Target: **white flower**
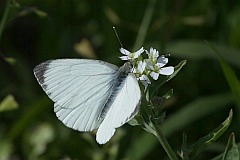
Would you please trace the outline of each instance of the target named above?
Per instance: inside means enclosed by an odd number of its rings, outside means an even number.
[[[154,70],[154,66],[151,60],[150,59],[146,59],[147,66],[145,67],[151,70]]]
[[[150,74],[151,77],[155,80],[157,80],[159,76],[159,74],[166,75],[171,75],[174,71],[174,67],[171,66],[167,67],[162,67],[165,66],[168,62],[168,58],[167,58],[163,55],[157,59],[157,63],[153,65],[153,64],[149,59],[147,62],[147,67],[153,71]]]
[[[120,48],[120,52],[126,56],[121,56],[120,59],[123,60],[127,60],[132,59],[130,60],[138,58],[141,54],[141,53],[145,52],[144,51],[143,47],[141,48],[137,51],[132,53],[125,49],[124,48]]]
[[[140,61],[138,61],[138,65],[137,68],[134,68],[133,73],[140,74],[142,74],[144,71],[146,67],[146,62]]]
[[[138,81],[139,79],[144,86],[146,90],[147,87],[149,83],[150,85],[151,83],[151,82],[148,77],[144,74],[143,73],[145,69],[147,64],[146,63],[145,61],[139,61],[138,64],[137,68],[133,68],[133,72],[136,76]]]
[[[167,58],[163,55],[161,56],[157,59],[157,61],[156,66],[157,64],[160,68],[161,67],[165,66],[168,62],[168,58]]]
[[[139,77],[140,82],[144,85],[145,91],[150,83],[151,85],[151,82],[147,76],[143,74],[141,77]]]
[[[159,56],[159,52],[155,49],[151,47],[150,50],[150,51],[149,53],[146,49],[146,53],[147,53],[150,60],[153,61],[157,60],[157,59]]]

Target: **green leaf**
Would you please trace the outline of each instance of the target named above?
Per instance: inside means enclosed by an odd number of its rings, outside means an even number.
[[[216,94],[218,95],[213,95],[204,97],[200,97],[192,102],[184,106],[181,106],[182,109],[168,116],[162,125],[161,125],[163,132],[166,136],[170,136],[171,134],[176,132],[203,118],[207,116],[210,116],[212,112],[213,113],[220,110],[233,102],[233,98],[231,94]]]
[[[162,124],[166,116],[166,112],[162,112],[164,113],[155,113],[157,114],[153,116],[155,117],[151,117],[151,120],[153,124],[158,124],[158,125]]]
[[[161,124],[161,129],[163,133],[166,137],[170,137],[172,134],[177,132],[197,121],[213,113],[222,109],[233,102],[233,98],[231,94],[225,94],[212,95],[205,97],[201,97],[188,104],[180,107],[183,108],[170,115],[165,119],[164,123]],[[128,151],[125,156],[130,158],[128,159],[132,159],[139,160],[146,156],[159,144],[152,135],[145,132],[143,132],[141,136],[137,137],[139,138],[134,141],[134,143],[129,146]],[[139,147],[140,143],[140,142],[144,142],[141,144],[148,144],[143,146]],[[134,153],[138,152],[138,154]],[[194,114],[191,113],[196,113]]]
[[[229,138],[228,143],[225,150],[223,157],[223,159],[221,160],[238,160],[240,159],[239,154],[239,150],[238,146],[235,142],[235,137],[234,133],[232,133]]]
[[[155,130],[154,126],[151,121],[148,123],[144,123],[143,129],[148,132],[156,136],[157,136],[157,134]]]
[[[15,59],[11,57],[7,57],[6,56],[5,61],[11,65],[15,65],[16,63],[16,59]]]
[[[159,85],[158,85],[155,87],[153,88],[155,88],[152,92],[151,96],[152,98],[162,85],[169,81],[177,75],[182,68],[186,63],[188,61],[184,60],[182,61],[178,64],[178,65],[174,67],[174,73],[169,76],[160,76],[158,81],[160,82]]]
[[[0,104],[0,112],[13,110],[18,108],[18,104],[12,95],[7,95],[9,96],[6,96]]]
[[[7,57],[4,55],[0,53],[0,58],[1,58],[11,65],[14,66],[16,64],[17,60],[15,58],[11,57]]]
[[[166,46],[166,52],[172,53],[171,54],[172,56],[181,58],[182,59],[196,60],[209,59],[213,59],[217,60],[216,56],[214,56],[209,48],[204,41],[200,40],[181,40],[170,43]],[[240,62],[239,64],[240,54],[239,55],[240,50],[238,49],[236,49],[225,46],[214,44],[215,45],[217,50],[221,51],[223,57],[228,63],[238,67],[239,69],[240,67]]]
[[[47,13],[43,11],[36,8],[34,11],[36,15],[37,15],[41,18],[47,17],[49,15]]]
[[[170,80],[177,75],[184,65],[186,64],[187,60],[182,60],[184,61],[181,61],[178,65],[174,67],[174,73],[169,76],[165,76],[167,77],[167,79],[164,83]]]
[[[142,125],[143,123],[142,116],[141,115],[137,115],[127,123],[132,126]]]
[[[217,55],[223,71],[226,79],[231,90],[234,95],[238,105],[240,108],[240,82],[237,77],[233,70],[232,69],[224,60],[221,55],[218,51],[212,44],[208,43],[209,45],[216,54]]]
[[[146,117],[143,117],[143,116],[139,114],[137,115],[127,123],[130,124],[132,126],[142,125],[140,126],[146,131],[154,135],[156,135],[156,133],[153,126],[152,122]]]
[[[33,13],[37,15],[38,17],[43,18],[47,17],[49,15],[47,13],[41,10],[40,10],[36,7],[26,7],[26,8],[22,10],[16,14],[16,17],[21,17],[26,16]]]
[[[217,140],[228,128],[231,123],[232,119],[233,111],[232,113],[232,109],[229,114],[229,117],[218,127],[212,131],[212,132],[205,136],[200,139],[192,146],[191,159],[194,159],[197,155],[211,144]]]
[[[170,99],[173,94],[173,89],[170,90],[162,97],[167,100],[168,99]]]
[[[182,151],[178,152],[178,155],[184,160],[189,160],[188,156],[187,143],[187,137],[186,133],[183,133],[183,139],[182,143],[181,150]]]

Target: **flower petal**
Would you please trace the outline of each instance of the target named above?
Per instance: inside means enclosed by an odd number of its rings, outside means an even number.
[[[140,82],[144,85],[144,90],[145,92],[149,84],[151,84],[151,82],[147,76],[145,75],[141,75],[143,76],[139,77]]]
[[[144,61],[145,62],[139,61],[138,66],[138,70],[140,73],[141,74],[142,74],[146,67],[146,62]]]
[[[154,60],[156,60],[159,56],[159,52],[155,49],[153,49],[152,55]]]
[[[127,56],[123,56],[119,57],[121,60],[128,60],[130,58]]]
[[[151,46],[150,50],[150,54],[152,54],[154,50]]]
[[[131,53],[129,51],[123,48],[121,48],[119,49],[121,53],[125,55],[129,55]]]
[[[155,49],[151,47],[149,52],[147,51],[146,51],[148,55],[149,59],[154,60],[154,61],[157,60],[158,56],[159,58],[159,52]]]
[[[156,65],[161,68],[161,67],[165,66],[168,62],[168,58],[165,58],[165,56],[160,56],[157,60],[157,64]]]
[[[154,67],[152,63],[149,59],[146,59],[146,67],[149,69],[154,70]]]
[[[142,81],[145,81],[149,84],[151,84],[151,82],[147,76],[146,75],[142,75],[142,76],[138,78]]]
[[[144,48],[143,47],[141,48],[137,51],[134,53],[134,58],[138,58],[141,54],[142,53],[144,52]]]
[[[157,80],[159,76],[159,73],[153,72],[151,72],[150,75],[154,80]]]
[[[174,67],[171,66],[169,67],[160,68],[159,73],[163,75],[171,75],[174,71]]]
[[[150,56],[150,51],[149,53],[146,49],[145,51],[148,56],[149,58]]]

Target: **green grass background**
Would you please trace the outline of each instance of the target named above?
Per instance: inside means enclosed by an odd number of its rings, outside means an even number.
[[[93,159],[97,160],[106,159],[167,159],[166,155],[156,138],[144,131],[139,127],[133,127],[125,125],[119,129],[109,144],[101,146],[96,143],[94,133],[81,133],[65,127],[56,117],[53,111],[53,103],[47,97],[38,84],[32,72],[34,66],[46,60],[62,58],[89,58],[89,55],[81,55],[73,47],[84,39],[88,42],[96,58],[120,66],[124,63],[118,58],[120,54],[119,50],[120,46],[112,27],[115,26],[125,49],[133,51],[143,46],[147,49],[154,47],[164,54],[170,53],[169,64],[175,66],[181,61],[186,59],[187,63],[179,74],[158,91],[159,97],[173,87],[174,91],[173,97],[164,104],[167,116],[162,126],[163,131],[175,151],[180,150],[183,131],[188,135],[188,145],[192,144],[200,138],[206,135],[226,119],[231,108],[233,110],[233,121],[227,132],[215,143],[197,157],[197,159],[211,159],[224,151],[230,133],[234,132],[236,136],[236,141],[239,142],[240,134],[239,122],[240,118],[239,98],[232,89],[240,87],[238,79],[233,85],[224,74],[216,54],[206,41],[214,45],[225,61],[239,78],[240,68],[240,1],[236,0],[227,1],[207,0],[134,0],[130,1],[124,0],[115,1],[109,0],[100,1],[96,0],[24,0],[15,2],[10,8],[0,41],[0,103],[8,95],[12,95],[18,104],[18,108],[10,111],[0,112],[0,158],[21,159]],[[0,18],[2,19],[7,2],[3,0],[0,4]]]

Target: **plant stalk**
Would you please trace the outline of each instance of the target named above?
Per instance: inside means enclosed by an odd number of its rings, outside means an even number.
[[[159,126],[160,125],[157,125],[153,124],[154,127],[157,135],[156,136],[158,139],[160,143],[164,149],[168,156],[171,160],[178,160],[177,156],[176,155],[169,144],[167,140],[163,134]]]

